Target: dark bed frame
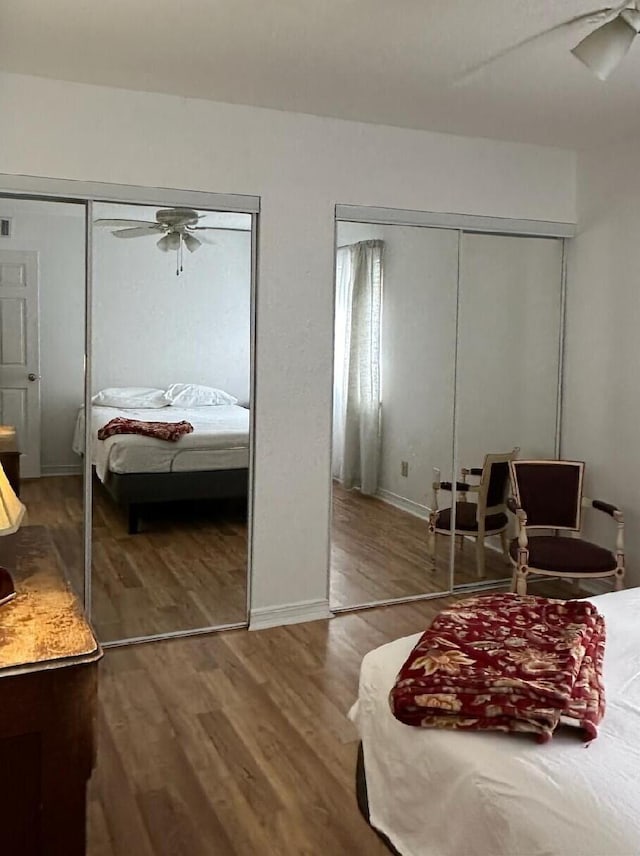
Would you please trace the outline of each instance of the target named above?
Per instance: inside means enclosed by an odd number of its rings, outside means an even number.
[[[359,742],[355,778],[356,794],[359,810],[367,823],[383,842],[391,854],[395,856],[401,856],[386,836],[381,832],[372,826],[370,819],[370,812],[369,808],[365,768],[362,743]]]
[[[246,499],[248,495],[248,467],[240,469],[161,473],[139,473],[117,474],[109,471],[103,485],[115,502],[128,510],[128,534],[139,533],[141,511],[146,505],[179,501],[230,499]]]

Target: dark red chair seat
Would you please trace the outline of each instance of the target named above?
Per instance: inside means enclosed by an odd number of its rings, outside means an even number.
[[[548,571],[553,571],[569,573],[574,572],[599,573],[616,570],[617,564],[615,555],[608,550],[595,544],[581,539],[558,536],[531,536],[528,541],[529,558],[528,567]],[[510,545],[510,555],[516,562],[518,554],[518,542],[515,538]]]
[[[456,529],[471,532],[478,532],[478,526],[476,517],[477,509],[476,503],[472,502],[458,502],[456,505]],[[485,519],[485,531],[489,531],[500,530],[507,526],[508,520],[507,516],[501,513],[491,515],[487,515]],[[444,508],[439,511],[436,527],[436,531],[442,530],[449,531],[451,526],[451,508]]]

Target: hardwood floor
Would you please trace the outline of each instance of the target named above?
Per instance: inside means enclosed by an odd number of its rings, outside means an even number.
[[[449,570],[450,540],[444,536],[437,536],[435,569],[429,561],[427,547],[427,522],[374,497],[363,496],[357,491],[347,491],[334,483],[331,558],[331,587],[330,602],[333,608],[348,607],[383,600],[446,591],[449,587]],[[472,583],[478,580],[475,561],[475,541],[455,539],[455,584]],[[500,551],[485,547],[485,579],[510,579],[511,567],[507,566]]]
[[[89,856],[290,856],[389,856],[385,848],[359,815],[353,790],[358,735],[345,715],[356,697],[360,663],[365,652],[398,637],[421,631],[450,598],[361,611],[322,621],[256,632],[238,631],[108,650],[101,665],[98,763],[90,788],[89,823]],[[541,594],[577,596],[574,588],[546,583],[535,588]]]
[[[247,527],[245,510],[232,503],[162,504],[143,515],[143,531],[136,535],[128,535],[126,514],[94,480],[92,622],[102,642],[187,629],[246,622]],[[24,482],[23,497],[28,509],[30,523],[48,525],[62,567],[66,569],[77,591],[82,591],[82,482],[80,477],[66,476]]]

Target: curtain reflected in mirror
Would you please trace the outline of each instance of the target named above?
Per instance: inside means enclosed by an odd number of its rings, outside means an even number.
[[[334,353],[331,570],[330,602],[333,610],[446,591],[450,588],[450,539],[429,533],[434,468],[439,468],[443,478],[451,478],[452,465],[457,269],[457,235],[456,231],[342,222],[337,223]]]
[[[557,239],[464,233],[461,238],[456,414],[459,475],[470,487],[459,495],[459,531],[467,531],[456,540],[455,584],[468,584],[511,576],[512,569],[507,550],[516,528],[503,503],[510,488],[505,460],[516,455],[521,458],[552,458],[556,457],[562,278],[562,241]],[[475,567],[461,557],[473,556]]]
[[[92,407],[90,417],[93,493],[92,619],[102,640],[121,640],[246,623],[248,503],[250,428],[252,215],[173,208],[94,204]],[[78,438],[83,429],[79,414]]]
[[[11,553],[10,568],[27,563],[32,572],[39,561],[54,562],[82,600],[84,591],[83,482],[81,462],[73,452],[72,443],[78,403],[82,402],[84,386],[85,244],[85,204],[0,197],[0,218],[9,222],[0,247],[0,431],[3,466],[27,511],[17,533],[0,539],[0,548]]]

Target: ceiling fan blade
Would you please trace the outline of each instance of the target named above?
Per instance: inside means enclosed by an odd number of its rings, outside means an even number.
[[[157,225],[156,221],[133,220],[127,219],[98,219],[94,221],[94,225],[123,227],[130,226],[153,225]]]
[[[453,81],[453,85],[460,85],[467,82],[486,67],[527,45],[531,44],[555,32],[582,22],[590,21],[604,25],[613,20],[625,9],[631,6],[629,0],[625,0],[625,2],[615,7],[605,7],[578,15],[534,35],[528,37],[498,52],[492,56],[466,69]]]
[[[199,239],[194,236],[190,234],[185,232],[182,236],[185,245],[188,250],[192,253],[199,249],[202,243]]]
[[[139,227],[122,229],[112,232],[113,235],[120,238],[134,238],[142,236],[152,235],[164,231],[162,226],[156,225],[150,225]]]

